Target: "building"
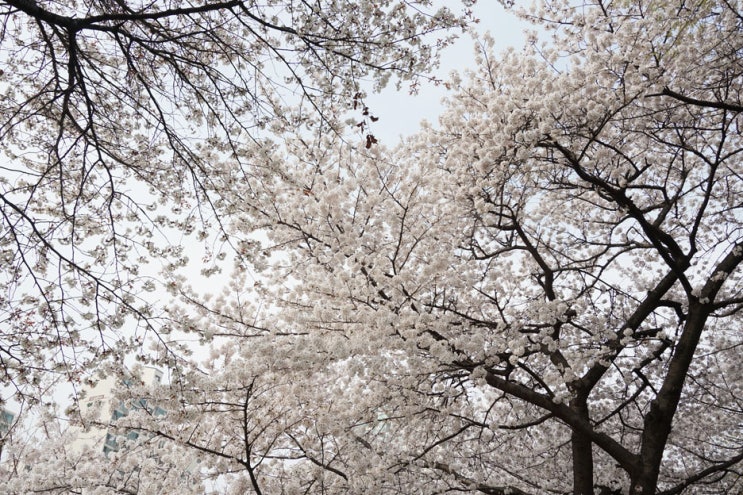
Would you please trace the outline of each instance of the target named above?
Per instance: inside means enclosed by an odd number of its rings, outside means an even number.
[[[4,439],[9,432],[15,418],[15,415],[6,409],[0,409],[0,439]]]
[[[113,432],[109,425],[114,421],[129,414],[129,408],[146,408],[151,407],[144,398],[128,406],[115,398],[115,392],[123,387],[131,386],[135,380],[148,385],[156,385],[162,382],[163,374],[159,369],[144,366],[137,375],[122,379],[120,377],[110,376],[98,382],[93,386],[84,390],[84,398],[80,402],[80,411],[82,426],[71,446],[73,450],[81,451],[87,447],[99,448],[106,454],[112,451],[117,451],[119,447],[117,440],[122,440],[122,435]],[[123,437],[133,440],[138,439],[139,433],[135,431],[128,431]],[[164,414],[165,410],[155,407],[153,414]]]
[[[2,456],[3,448],[6,442],[6,437],[7,437],[14,422],[15,414],[10,412],[6,409],[2,408],[0,411],[0,457]]]
[[[128,450],[122,447],[124,441],[143,441],[151,436],[135,429],[117,428],[113,422],[128,415],[132,410],[145,409],[155,416],[164,416],[166,411],[143,398],[131,400],[125,403],[116,398],[116,393],[124,387],[130,387],[136,384],[140,385],[155,386],[163,382],[163,373],[158,369],[150,367],[142,367],[137,373],[122,379],[121,377],[107,377],[84,391],[84,398],[80,402],[80,413],[83,424],[71,445],[72,449],[82,450],[88,448],[102,452],[108,459],[111,452],[121,452],[126,457]],[[170,464],[163,464],[158,451],[163,442],[159,441],[138,450],[138,454],[134,458],[134,463],[116,463],[116,473],[111,481],[123,492],[137,493],[139,484],[145,479],[150,483],[158,484],[163,481],[159,476],[169,472],[174,473],[181,487],[193,488],[200,486],[193,473],[197,473],[199,468],[198,463]],[[158,466],[156,476],[151,472],[146,476],[141,476],[140,466],[135,464],[145,458],[155,461]]]

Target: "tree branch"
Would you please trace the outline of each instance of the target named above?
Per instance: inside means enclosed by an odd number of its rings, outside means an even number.
[[[686,96],[674,91],[665,86],[661,93],[651,94],[650,97],[657,96],[668,96],[681,102],[696,106],[721,109],[736,112],[743,112],[743,105],[728,102],[716,101],[702,100]]]

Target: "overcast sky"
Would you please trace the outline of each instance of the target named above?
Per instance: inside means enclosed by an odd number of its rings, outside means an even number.
[[[372,94],[368,96],[366,102],[374,115],[380,118],[372,131],[379,140],[389,146],[393,146],[399,142],[401,136],[409,136],[418,130],[420,122],[425,119],[435,124],[442,110],[441,100],[447,93],[443,85],[437,86],[427,84],[422,85],[417,95],[410,95],[406,85],[398,93],[392,84],[380,94]],[[479,0],[474,9],[475,15],[481,21],[474,28],[481,34],[489,31],[495,40],[495,50],[499,52],[510,46],[519,47],[523,45],[524,38],[522,32],[525,26],[512,14],[504,10],[496,0]],[[435,72],[436,77],[446,80],[451,71],[461,72],[474,66],[474,40],[468,35],[464,34],[451,46],[447,48],[443,55],[440,68]]]

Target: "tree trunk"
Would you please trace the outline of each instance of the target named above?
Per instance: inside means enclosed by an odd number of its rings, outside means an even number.
[[[593,466],[592,443],[588,436],[580,432],[573,430],[571,437],[573,468],[573,493],[576,495],[593,495]],[[572,400],[570,406],[581,416],[588,421],[589,418],[586,398],[579,397]]]

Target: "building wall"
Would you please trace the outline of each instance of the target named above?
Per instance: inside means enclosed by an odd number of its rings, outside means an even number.
[[[106,425],[110,424],[114,420],[127,414],[127,410],[114,397],[115,390],[127,386],[126,380],[122,381],[120,377],[110,376],[99,381],[92,387],[84,389],[85,398],[80,401],[80,412],[83,426],[79,430],[70,446],[74,450],[79,452],[88,447],[99,449],[105,453],[115,449],[115,437],[109,433],[109,429]],[[156,385],[162,382],[163,373],[159,369],[150,367],[143,367],[138,376],[129,379],[139,379],[147,385]]]

